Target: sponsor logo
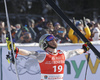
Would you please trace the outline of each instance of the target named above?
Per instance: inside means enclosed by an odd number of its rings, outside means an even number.
[[[17,59],[16,60],[18,73],[20,75],[22,75],[26,73],[33,75],[40,74],[40,68],[37,60],[27,57],[21,56],[17,56]],[[16,74],[15,67],[12,63],[11,63],[9,67],[8,68],[9,71],[11,71]]]
[[[47,79],[49,77],[46,75],[44,75],[44,79]]]
[[[65,60],[58,60],[60,61],[57,60],[55,61],[46,61],[45,64],[61,64],[65,63]]]
[[[86,63],[85,65],[86,61],[86,60],[80,60],[80,63],[78,63],[74,60],[68,61],[66,59],[65,64],[67,67],[66,66],[67,73],[65,74],[69,74],[72,75],[73,73],[72,69],[71,68],[73,68],[75,72],[75,78],[79,78],[80,76],[81,75],[82,77],[81,73],[82,73],[84,67],[86,67]],[[100,60],[96,58],[96,59],[93,63],[91,56],[88,63],[88,68],[89,68],[91,73],[96,75],[97,72],[99,68]],[[86,59],[87,59],[88,55],[85,55]],[[78,67],[78,65],[79,65],[79,66]],[[72,67],[72,66],[73,66],[74,67]]]

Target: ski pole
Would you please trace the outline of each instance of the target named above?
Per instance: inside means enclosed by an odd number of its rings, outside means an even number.
[[[12,37],[10,29],[10,24],[8,14],[7,7],[6,0],[4,0],[5,9],[7,22],[9,35],[10,35],[11,46],[11,50],[13,54],[12,58],[13,56],[15,63],[15,65],[14,63],[16,72],[17,80],[19,80],[19,77],[17,69],[17,65],[16,60],[14,54],[14,50],[12,41]]]

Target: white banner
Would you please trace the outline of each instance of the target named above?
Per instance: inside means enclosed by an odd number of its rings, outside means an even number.
[[[2,80],[2,73],[1,75],[2,71],[2,48],[0,46],[0,80]]]
[[[66,60],[65,64],[64,75],[64,80],[85,80],[85,75],[86,67],[87,63],[86,58],[87,54],[86,53],[81,55],[75,56],[73,57],[67,60]],[[38,62],[35,60],[24,56],[18,55],[17,64],[18,71],[20,80],[40,80],[40,70]],[[7,60],[6,59],[6,55],[8,52],[7,47],[2,47],[2,67],[3,75],[2,73],[3,79],[4,80],[17,80],[15,72],[15,66],[12,64],[8,64]],[[96,58],[93,52],[90,49],[89,53],[91,53],[89,63],[87,74],[86,78],[87,78],[86,80],[100,80],[99,78],[100,70],[100,64],[99,66],[100,60],[96,59]],[[59,49],[67,51],[67,50],[71,50],[81,48],[81,45],[61,45],[57,48]],[[22,47],[24,46],[19,47],[18,45],[18,48],[26,49],[27,50],[33,51],[42,50],[39,47],[35,46],[28,47],[26,46]],[[95,45],[95,46],[99,51],[100,45]]]

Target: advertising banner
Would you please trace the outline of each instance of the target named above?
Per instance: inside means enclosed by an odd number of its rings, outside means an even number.
[[[1,75],[2,71],[2,48],[0,46],[0,80],[2,79],[2,73]]]
[[[76,56],[70,58],[65,61],[64,76],[64,80],[85,80],[85,75],[87,63],[87,60],[86,60],[88,53],[86,53]],[[40,68],[38,63],[37,60],[24,56],[18,55],[17,60],[17,68],[19,75],[20,80],[41,80],[40,72]],[[7,47],[2,47],[2,80],[17,80],[17,77],[15,73],[16,73],[15,68],[16,67],[12,64],[9,64],[6,59],[6,55],[8,52]],[[100,64],[99,66],[100,60],[98,59],[97,59],[93,52],[90,50],[89,49],[90,56],[87,72],[86,80],[100,80],[99,78],[100,70]],[[82,45],[59,45],[57,49],[68,51],[68,50],[72,50],[76,49],[81,48]],[[32,47],[27,46],[23,46],[19,47],[18,45],[18,48],[24,49],[26,50],[33,51],[42,50],[37,46],[30,46]],[[94,45],[99,51],[100,45]]]

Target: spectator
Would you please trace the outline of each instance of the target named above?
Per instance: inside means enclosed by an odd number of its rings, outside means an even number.
[[[85,20],[87,25],[89,22],[90,24],[91,20],[87,18]]]
[[[36,33],[36,37],[35,42],[39,42],[39,39],[42,35],[47,33],[47,31],[46,31],[44,23],[45,23],[45,19],[42,17],[41,17],[37,19],[35,25],[33,29]]]
[[[93,31],[95,22],[93,21],[92,21],[89,23],[86,24],[88,25],[91,32],[91,36],[90,36],[89,40],[92,41],[92,37],[94,36]]]
[[[15,42],[19,42],[19,39],[21,36],[25,31],[30,33],[32,36],[32,42],[34,42],[36,38],[36,33],[29,24],[30,27],[29,27],[26,25],[23,27],[22,28],[20,24],[16,24],[17,32],[15,35]],[[21,27],[21,28],[20,29],[20,27]]]
[[[6,33],[5,26],[5,22],[1,21],[0,22],[0,43],[6,43]]]
[[[69,43],[70,42],[70,38],[69,40],[66,34],[66,29],[64,27],[60,27],[57,31],[58,35],[56,37],[57,42],[60,43]]]
[[[56,36],[58,34],[57,31],[60,27],[61,29],[61,27],[60,23],[56,22],[54,25],[54,29],[53,33],[54,31],[53,35]]]
[[[44,17],[41,17],[37,18],[35,25],[35,27],[44,27],[42,25],[45,21]]]
[[[33,27],[35,27],[35,23],[34,19],[29,19],[28,22],[29,27],[35,28]]]
[[[52,21],[48,21],[46,24],[46,26],[49,30],[50,29],[51,32],[55,31],[54,30],[53,22]]]
[[[33,43],[34,42],[36,38],[37,34],[34,29],[35,25],[35,21],[32,19],[31,18],[28,22],[28,27],[30,34],[31,32],[32,38]]]
[[[91,34],[89,27],[87,26],[84,27],[82,23],[79,21],[77,23],[76,21],[76,26],[81,33],[88,39],[90,38]],[[70,39],[72,42],[73,43],[83,43],[83,42],[79,36],[70,28],[68,35]]]
[[[0,22],[0,27],[3,29],[5,29],[5,22],[1,21]]]
[[[96,22],[95,27],[93,30],[93,38],[92,36],[93,41],[100,40],[100,24],[98,22],[97,24]]]
[[[17,32],[17,30],[16,29],[12,29],[11,31],[12,39],[13,42],[17,42],[15,40],[15,35]]]
[[[51,34],[55,36],[56,35],[56,31],[54,29],[53,22],[52,21],[48,21],[46,24],[46,26],[49,30],[49,34]]]
[[[32,42],[32,38],[30,33],[29,32],[25,32],[25,34],[21,36],[19,42],[22,43],[31,43]]]
[[[22,31],[20,37],[16,42],[19,43],[28,43],[32,42],[32,39],[31,34],[28,29],[28,28],[24,26],[22,29]]]
[[[56,22],[54,25],[54,30],[56,30],[60,28],[61,27],[60,23]]]
[[[17,31],[20,30],[21,26],[21,24],[16,24],[15,26]]]
[[[15,42],[17,42],[17,39],[18,41],[20,37],[22,32],[22,28],[21,24],[17,24],[15,25],[17,33],[15,35]]]

